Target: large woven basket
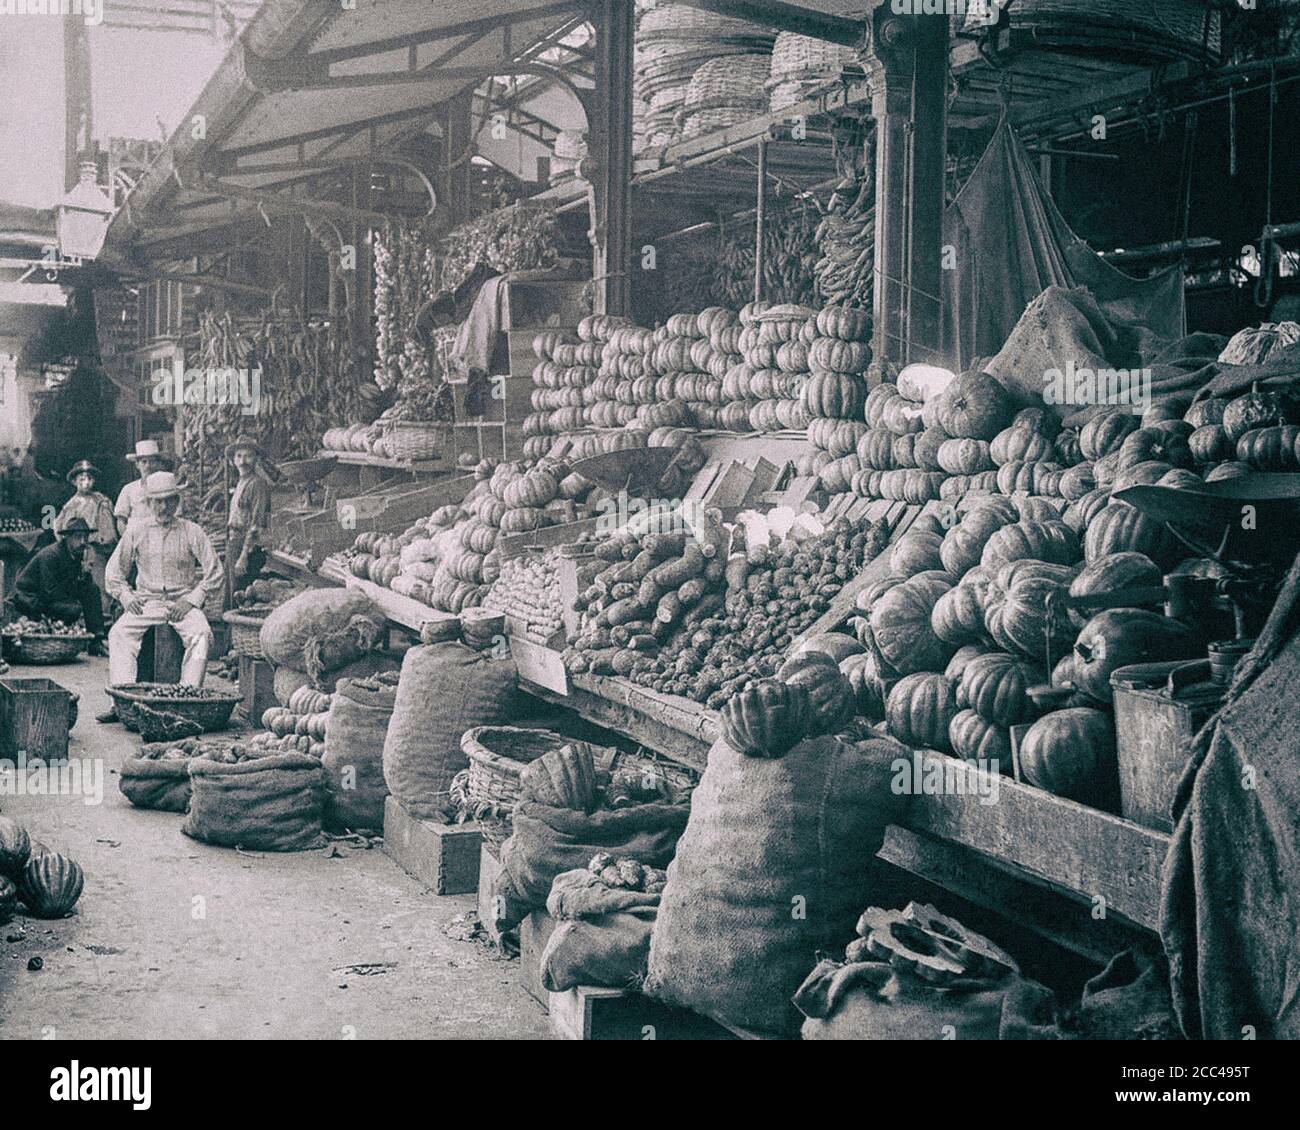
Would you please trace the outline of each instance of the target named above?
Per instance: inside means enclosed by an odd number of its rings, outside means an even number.
[[[426,460],[436,456],[442,444],[443,425],[412,421],[389,421],[385,438],[394,458],[401,460]]]
[[[4,655],[13,662],[29,665],[53,665],[71,662],[86,648],[94,637],[88,633],[75,635],[57,634],[39,634],[33,633],[20,636],[6,636],[4,642]]]
[[[571,740],[551,731],[503,726],[479,726],[466,731],[460,744],[470,763],[469,796],[471,802],[495,805],[502,812],[510,810],[517,801],[520,789],[520,775],[524,766],[552,751],[569,744]]]
[[[266,618],[244,614],[234,610],[223,613],[223,620],[230,628],[230,647],[234,652],[254,658],[266,658],[260,643],[260,629]]]
[[[174,684],[136,683],[105,688],[117,706],[119,718],[128,729],[137,730],[138,725],[131,708],[135,705],[141,704],[192,720],[209,732],[227,728],[235,706],[242,700],[236,693],[186,697],[162,697],[157,693],[161,688],[174,689]]]

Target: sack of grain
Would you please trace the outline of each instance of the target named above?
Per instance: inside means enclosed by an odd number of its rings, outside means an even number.
[[[354,589],[331,589],[311,589],[285,602],[267,617],[260,630],[260,642],[267,659],[277,665],[288,666],[300,671],[307,671],[304,648],[313,636],[322,636],[343,630],[354,616],[368,616],[381,624],[384,616],[368,596]]]
[[[396,692],[389,688],[372,689],[349,680],[338,683],[331,701],[321,764],[325,773],[327,793],[323,824],[332,831],[382,830],[384,802],[388,792],[383,773],[383,752],[386,735],[396,698]]]
[[[217,845],[271,851],[305,850],[319,846],[322,841],[322,814],[325,796],[324,773],[318,760],[305,754],[287,753],[231,764],[213,762],[199,757],[189,762],[191,793],[190,811],[181,829],[187,836]]]
[[[129,759],[122,764],[119,775],[119,789],[134,807],[184,813],[188,808],[191,792],[188,759],[174,759],[166,760],[138,757]]]
[[[461,745],[462,735],[472,727],[500,723],[517,717],[517,672],[512,658],[494,659],[491,652],[478,652],[456,641],[412,647],[404,656],[396,699],[383,748],[383,773],[389,791],[412,816],[422,819],[444,819],[449,808],[449,791],[453,777],[469,763]]]
[[[857,918],[871,898],[871,864],[902,801],[891,789],[891,763],[909,752],[893,740],[879,739],[855,745],[827,736],[803,742],[780,759],[747,758],[720,740],[709,752],[707,768],[693,796],[689,820],[668,873],[651,944],[646,992],[668,1003],[682,1006],[743,1028],[780,1035],[795,1035],[801,1020],[790,999],[818,960],[818,951],[842,948],[853,936]]]

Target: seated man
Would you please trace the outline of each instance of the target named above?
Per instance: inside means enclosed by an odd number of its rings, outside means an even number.
[[[73,518],[56,526],[57,540],[34,554],[24,566],[16,580],[10,603],[14,612],[34,619],[47,617],[71,624],[83,617],[88,631],[95,637],[90,647],[91,654],[103,655],[104,622],[101,593],[89,571],[85,559],[91,528],[82,518]]]
[[[144,634],[152,626],[169,622],[184,642],[181,683],[202,686],[212,634],[202,608],[207,597],[223,587],[224,571],[207,534],[195,523],[179,516],[180,488],[171,472],[155,472],[145,480],[145,498],[153,521],[128,526],[106,569],[108,590],[126,610],[109,632],[110,683],[115,686],[136,681],[137,661]],[[133,567],[138,570],[134,590],[125,580]]]

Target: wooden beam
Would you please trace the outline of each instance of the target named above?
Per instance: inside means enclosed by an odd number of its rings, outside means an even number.
[[[845,18],[774,0],[677,0],[686,6],[842,45],[856,48],[862,42],[865,26],[862,21]]]
[[[599,0],[596,14],[597,58],[594,116],[589,110],[589,162],[594,165],[593,267],[597,290],[596,312],[618,315],[627,314],[630,303],[631,227],[631,170],[632,160],[634,7],[625,0]]]

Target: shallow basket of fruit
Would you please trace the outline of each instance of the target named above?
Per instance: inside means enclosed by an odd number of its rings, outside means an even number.
[[[38,620],[20,617],[0,630],[4,657],[11,662],[32,665],[49,665],[70,662],[89,645],[94,636],[79,625],[67,625],[58,621]]]
[[[139,730],[139,720],[133,708],[142,705],[156,711],[177,716],[202,726],[205,731],[221,730],[227,727],[234,708],[241,700],[237,693],[180,684],[136,683],[105,688],[116,704],[119,718],[129,730]]]

